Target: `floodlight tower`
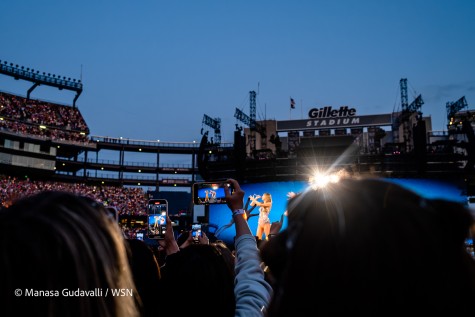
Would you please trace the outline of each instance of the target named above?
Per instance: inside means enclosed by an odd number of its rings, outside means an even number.
[[[259,124],[256,120],[256,91],[249,91],[250,99],[250,116],[247,115],[242,111],[240,109],[236,108],[234,116],[240,121],[250,127],[249,141],[251,156],[256,149],[256,137],[255,133],[258,132],[261,136],[261,148],[263,149],[267,148],[267,142],[266,127]]]
[[[211,142],[219,145],[221,142],[221,119],[219,118],[214,118],[214,119],[204,114],[203,118],[202,123],[214,129],[214,140]]]
[[[417,112],[417,121],[422,120],[422,113],[420,109],[424,102],[420,94],[419,94],[411,104],[408,104],[407,87],[407,78],[403,78],[400,80],[401,100],[401,107],[402,109],[400,117],[400,121],[403,125],[403,135],[406,153],[412,150],[411,142],[412,135],[412,131],[410,123],[410,119],[411,115]]]
[[[449,121],[449,125],[453,124],[455,114],[461,110],[469,106],[465,98],[465,95],[458,100],[455,102],[446,102],[447,120]]]
[[[448,129],[449,133],[455,140],[459,139],[459,147],[462,147],[466,151],[467,155],[466,163],[464,169],[472,171],[475,166],[475,132],[472,125],[474,115],[467,110],[465,113],[459,113],[459,111],[465,108],[468,108],[468,104],[464,96],[455,102],[446,102],[447,118],[449,121]],[[463,134],[466,136],[458,138],[456,134]]]

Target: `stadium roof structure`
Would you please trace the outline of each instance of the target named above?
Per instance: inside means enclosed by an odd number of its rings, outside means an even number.
[[[53,74],[42,72],[42,74],[37,70],[32,69],[10,63],[0,60],[0,73],[14,78],[17,80],[21,79],[32,82],[33,86],[28,89],[27,94],[27,99],[30,99],[31,92],[37,87],[41,85],[45,85],[57,88],[61,90],[65,89],[76,92],[76,95],[73,101],[73,107],[76,107],[76,102],[83,90],[83,85],[80,80],[63,77]]]

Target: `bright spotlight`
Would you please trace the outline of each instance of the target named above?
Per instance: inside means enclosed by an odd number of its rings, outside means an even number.
[[[340,179],[340,177],[336,174],[328,174],[317,172],[310,177],[309,178],[309,182],[310,186],[314,189],[322,188],[326,186],[330,183],[337,183]]]
[[[334,174],[333,174],[329,176],[329,181],[332,183],[337,183],[340,179],[340,177],[338,175]]]

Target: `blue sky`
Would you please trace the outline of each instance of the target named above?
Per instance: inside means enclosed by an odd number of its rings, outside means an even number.
[[[222,120],[222,141],[231,143],[236,121],[234,114],[236,106],[249,115],[249,91],[257,90],[257,118],[282,120],[306,118],[308,109],[327,105],[335,107],[346,105],[356,108],[358,115],[389,113],[400,108],[399,80],[407,77],[409,103],[420,93],[425,101],[421,112],[432,117],[434,130],[444,130],[446,125],[445,103],[465,96],[472,110],[475,98],[475,1],[469,0],[390,0],[294,1],[269,0],[241,1],[195,0],[180,1],[145,0],[139,1],[107,0],[63,1],[3,0],[1,5],[0,34],[1,42],[0,59],[49,73],[78,79],[82,78],[84,90],[77,103],[91,130],[92,135],[181,142],[199,140],[203,114]],[[32,97],[71,104],[75,93],[41,86],[33,92]],[[31,84],[0,75],[0,90],[24,95]],[[295,98],[297,109],[290,111],[289,97]]]

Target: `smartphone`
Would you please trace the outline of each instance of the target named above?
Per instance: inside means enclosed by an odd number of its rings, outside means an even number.
[[[198,182],[193,184],[192,189],[193,203],[196,205],[219,204],[225,204],[226,202],[224,189],[224,185],[228,187],[232,194],[233,190],[234,190],[229,182],[225,181],[218,181],[214,182]]]
[[[136,239],[141,240],[143,240],[143,233],[137,233],[136,235]]]
[[[147,235],[149,239],[164,239],[165,234],[166,230],[168,211],[168,204],[167,200],[163,199],[150,199],[147,204],[148,222],[148,226]]]
[[[193,240],[198,241],[198,239],[201,235],[202,237],[201,230],[201,224],[192,224],[192,234]]]

